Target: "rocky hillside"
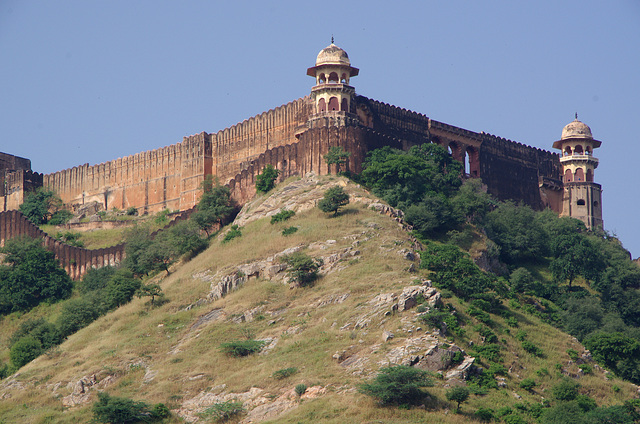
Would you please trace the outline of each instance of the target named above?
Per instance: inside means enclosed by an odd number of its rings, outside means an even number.
[[[224,230],[204,253],[164,274],[153,277],[166,295],[167,301],[153,307],[146,299],[138,299],[102,317],[0,383],[0,423],[90,423],[92,406],[99,392],[168,406],[173,415],[163,422],[209,422],[210,407],[229,401],[241,402],[244,411],[236,417],[240,423],[355,422],[429,422],[458,423],[479,419],[478,409],[492,409],[499,420],[517,417],[525,422],[535,422],[536,405],[547,405],[554,385],[567,378],[580,384],[580,392],[606,407],[636,396],[637,387],[613,378],[591,361],[589,353],[574,339],[521,310],[513,310],[516,325],[492,314],[490,332],[477,318],[466,313],[468,304],[432,286],[428,270],[419,269],[419,244],[410,235],[400,213],[344,178],[308,176],[290,180],[245,206],[234,222],[243,234],[223,244]],[[375,376],[380,368],[396,364],[409,365],[435,374],[425,405],[410,410],[379,406],[376,401],[358,392],[357,387]],[[301,287],[291,280],[284,257],[298,251],[321,261],[320,278],[312,285]],[[351,195],[351,202],[336,218],[321,212],[314,206],[329,186],[340,185]],[[498,345],[504,370],[489,377],[495,384],[476,384],[487,362],[476,354],[488,345]],[[260,341],[260,351],[240,358],[223,352],[220,344],[248,340]],[[447,389],[472,383],[479,387],[455,414],[455,404],[446,400]],[[422,318],[437,310],[454,312],[463,330],[455,334],[445,323],[435,326]],[[284,209],[296,212],[287,221],[271,224],[269,218]],[[525,339],[540,349],[535,355],[521,343]],[[291,226],[298,230],[285,236],[282,231]],[[535,385],[523,384],[527,379],[535,380]]]

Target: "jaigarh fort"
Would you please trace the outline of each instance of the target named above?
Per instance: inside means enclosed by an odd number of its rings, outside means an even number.
[[[602,142],[593,138],[590,128],[576,118],[562,129],[560,140],[548,142],[558,153],[536,148],[484,132],[474,132],[431,119],[426,115],[356,94],[351,79],[359,74],[359,69],[352,66],[346,51],[335,45],[331,44],[319,52],[314,66],[307,69],[306,74],[315,81],[309,94],[214,133],[204,132],[186,137],[179,143],[94,165],[86,164],[48,174],[42,174],[32,170],[30,160],[0,152],[0,243],[21,234],[45,237],[45,245],[53,250],[73,277],[81,276],[87,267],[119,262],[123,249],[102,249],[98,252],[66,246],[47,237],[31,224],[17,211],[26,194],[40,187],[55,191],[71,211],[94,202],[103,210],[136,208],[140,214],[153,213],[166,209],[188,211],[196,205],[202,192],[201,184],[210,174],[231,189],[232,197],[241,205],[255,195],[255,178],[269,163],[280,171],[279,179],[308,173],[327,174],[331,171],[322,157],[335,145],[351,153],[343,169],[359,174],[368,151],[385,146],[404,150],[425,143],[435,143],[448,149],[453,157],[464,164],[464,178],[480,178],[489,193],[499,199],[523,202],[538,210],[549,208],[560,215],[581,219],[588,228],[603,227],[601,185],[594,182],[594,171],[599,163],[593,152]]]

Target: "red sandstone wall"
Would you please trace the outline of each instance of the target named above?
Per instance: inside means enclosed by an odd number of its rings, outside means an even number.
[[[41,238],[45,247],[54,253],[56,258],[71,278],[75,280],[79,279],[92,267],[97,268],[108,265],[114,266],[120,263],[124,257],[124,244],[102,249],[91,250],[67,245],[52,238],[30,222],[18,211],[13,210],[0,213],[0,246],[4,246],[5,241],[16,237],[25,236],[33,238]]]

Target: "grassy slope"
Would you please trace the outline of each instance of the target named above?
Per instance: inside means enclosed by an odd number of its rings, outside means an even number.
[[[351,204],[339,218],[328,218],[317,210],[300,213],[285,223],[270,225],[267,218],[250,223],[243,230],[243,236],[224,245],[215,241],[208,250],[159,281],[170,302],[152,310],[138,299],[101,318],[90,326],[73,335],[60,347],[25,366],[16,378],[29,390],[8,389],[0,384],[0,423],[85,423],[91,420],[90,405],[64,410],[60,398],[69,394],[66,384],[88,375],[113,376],[114,381],[105,389],[111,394],[154,403],[163,402],[173,409],[205,390],[225,383],[227,392],[242,392],[257,386],[275,397],[301,383],[327,387],[327,393],[319,398],[306,400],[276,420],[285,423],[310,422],[342,423],[347,422],[430,422],[455,423],[468,422],[470,414],[479,407],[501,408],[525,401],[535,403],[552,396],[546,391],[560,379],[554,365],[560,363],[571,372],[577,372],[577,366],[568,364],[567,348],[583,351],[577,341],[531,316],[518,313],[520,328],[528,332],[528,339],[544,350],[546,358],[536,358],[525,352],[512,336],[518,329],[508,329],[500,317],[492,317],[497,324],[494,330],[506,346],[504,366],[513,368],[507,379],[508,389],[492,390],[485,396],[474,396],[463,406],[461,415],[453,414],[444,400],[445,382],[439,379],[429,391],[441,402],[436,410],[381,408],[352,388],[365,378],[349,373],[332,358],[334,352],[345,349],[372,357],[368,372],[373,371],[385,353],[411,335],[402,331],[401,319],[413,319],[413,311],[375,318],[366,329],[339,330],[343,325],[353,322],[368,309],[365,303],[380,293],[399,291],[421,275],[406,271],[408,264],[396,251],[410,246],[409,238],[392,219],[369,210],[361,204]],[[279,283],[251,279],[244,287],[222,299],[187,311],[185,307],[207,294],[210,285],[192,276],[204,270],[216,271],[225,267],[264,258],[292,246],[333,239],[338,242],[327,250],[308,253],[325,255],[351,245],[351,240],[343,237],[363,233],[370,238],[357,246],[361,253],[356,260],[345,261],[346,268],[321,278],[314,287],[293,289]],[[596,399],[600,405],[616,404],[635,395],[634,386],[617,380],[607,381],[600,370],[581,378],[582,391]],[[240,359],[227,357],[218,350],[221,342],[242,339],[249,334],[257,338],[278,337],[278,343],[270,353]],[[237,324],[228,319],[258,306],[263,306],[265,319]],[[197,319],[216,308],[222,308],[226,318],[191,331],[191,327]],[[316,302],[327,295],[350,293],[345,302],[318,308]],[[0,342],[4,343],[19,321],[15,316],[3,319]],[[300,372],[284,380],[276,380],[270,377],[275,370],[295,366]],[[463,348],[469,339],[480,344],[479,336],[470,328],[477,322],[467,316],[467,339],[455,341]],[[531,376],[540,384],[532,394],[518,388],[519,381]],[[395,332],[395,338],[372,351],[371,347],[379,343],[383,329]],[[291,224],[301,228],[292,236],[282,237],[281,230]],[[147,367],[158,374],[148,383],[143,382]],[[448,299],[462,312],[467,308],[458,299]],[[32,313],[55,313],[55,306],[48,306]],[[541,368],[549,369],[549,376],[539,377],[535,372]],[[622,389],[617,394],[612,389],[614,383]],[[180,353],[171,354],[178,344]],[[56,383],[62,383],[60,388],[53,390]],[[167,422],[181,422],[177,417]],[[514,392],[523,397],[517,401]]]

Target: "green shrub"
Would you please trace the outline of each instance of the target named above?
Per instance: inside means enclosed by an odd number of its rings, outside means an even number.
[[[527,336],[527,333],[523,330],[519,330],[515,335],[516,340],[521,341],[521,342],[526,340]]]
[[[272,375],[272,377],[278,380],[281,380],[289,377],[294,374],[298,372],[297,368],[293,367],[288,367],[290,368],[286,368],[275,371]]]
[[[68,210],[64,209],[62,209],[53,213],[53,214],[48,222],[49,225],[62,225],[66,223],[74,216],[73,213]]]
[[[518,327],[518,322],[516,318],[514,317],[510,317],[505,319],[506,324],[511,327]]]
[[[126,215],[129,216],[136,216],[138,215],[138,211],[136,207],[134,206],[130,206],[126,211]]]
[[[269,191],[275,187],[275,182],[277,178],[280,173],[280,171],[275,168],[270,163],[263,168],[262,172],[256,178],[256,182],[255,186],[257,191],[265,193]]]
[[[151,410],[151,418],[155,420],[161,420],[170,416],[171,416],[171,413],[169,409],[166,405],[162,403],[157,403],[159,404],[155,404]]]
[[[451,359],[451,364],[454,365],[460,364],[464,359],[464,353],[461,351],[456,351],[453,355]]]
[[[552,387],[552,392],[555,399],[563,401],[570,401],[576,399],[579,393],[578,392],[579,384],[571,380],[567,379],[563,379],[562,381]]]
[[[301,383],[301,384],[296,385],[294,389],[296,394],[299,396],[301,396],[306,392],[307,388],[307,386],[306,385]]]
[[[528,424],[526,420],[519,415],[512,414],[514,415],[510,415],[503,417],[503,420],[505,424]]]
[[[233,239],[242,235],[240,227],[237,225],[232,225],[230,229],[225,235],[222,241],[222,243],[226,243]]]
[[[584,373],[585,374],[591,374],[593,371],[593,369],[591,365],[587,364],[583,364],[579,365],[579,367]]]
[[[532,391],[535,386],[537,385],[536,381],[532,378],[527,378],[523,380],[522,380],[519,386],[521,388],[528,391]]]
[[[295,215],[295,212],[291,210],[284,209],[272,216],[271,215],[271,219],[270,223],[273,224],[280,222],[283,222],[287,220]]]
[[[88,299],[86,296],[82,298],[70,299],[63,305],[61,313],[57,321],[58,328],[63,336],[66,337],[87,326],[101,315],[101,311],[99,307]]]
[[[494,412],[492,409],[488,408],[480,408],[474,412],[474,417],[481,421],[488,422],[493,421],[495,418]]]
[[[243,403],[239,401],[227,401],[225,402],[215,403],[199,415],[204,418],[212,418],[218,422],[223,422],[227,421],[236,416],[244,412],[245,408],[243,407]]]
[[[241,340],[239,341],[234,341],[223,343],[219,346],[221,350],[228,355],[235,357],[242,357],[259,352],[263,348],[266,343],[265,341],[255,340]]]
[[[318,277],[318,271],[323,262],[319,259],[313,258],[301,252],[297,252],[284,256],[280,259],[288,265],[287,270],[287,274],[288,278],[301,286],[311,285]]]
[[[104,392],[98,392],[98,400],[92,407],[94,420],[99,423],[115,423],[122,424],[144,422],[148,422],[153,420],[148,404],[141,401],[135,401],[130,399],[111,396]]]
[[[409,366],[400,365],[381,368],[378,375],[370,382],[359,385],[359,392],[377,399],[383,405],[390,405],[407,406],[420,404],[427,394],[420,388],[433,386],[432,381],[426,372]]]
[[[334,216],[337,216],[339,209],[349,203],[349,194],[345,192],[341,186],[335,186],[328,189],[325,193],[323,198],[318,202],[318,206],[320,210],[326,213],[334,212]]]
[[[532,342],[526,340],[522,342],[522,346],[524,350],[533,355],[538,357],[542,357],[544,356],[544,352]]]
[[[501,348],[499,344],[488,344],[484,345],[478,345],[474,346],[474,350],[478,356],[486,359],[492,362],[499,362],[503,360],[500,352]]]
[[[10,350],[10,358],[13,365],[17,368],[19,368],[30,362],[41,354],[42,354],[44,350],[40,341],[30,335],[27,335],[16,341],[12,346]]]
[[[298,227],[292,226],[291,226],[282,230],[282,234],[283,236],[287,236],[293,234],[298,231]]]
[[[575,361],[577,360],[579,356],[577,351],[573,349],[568,349],[566,352],[571,360]]]

